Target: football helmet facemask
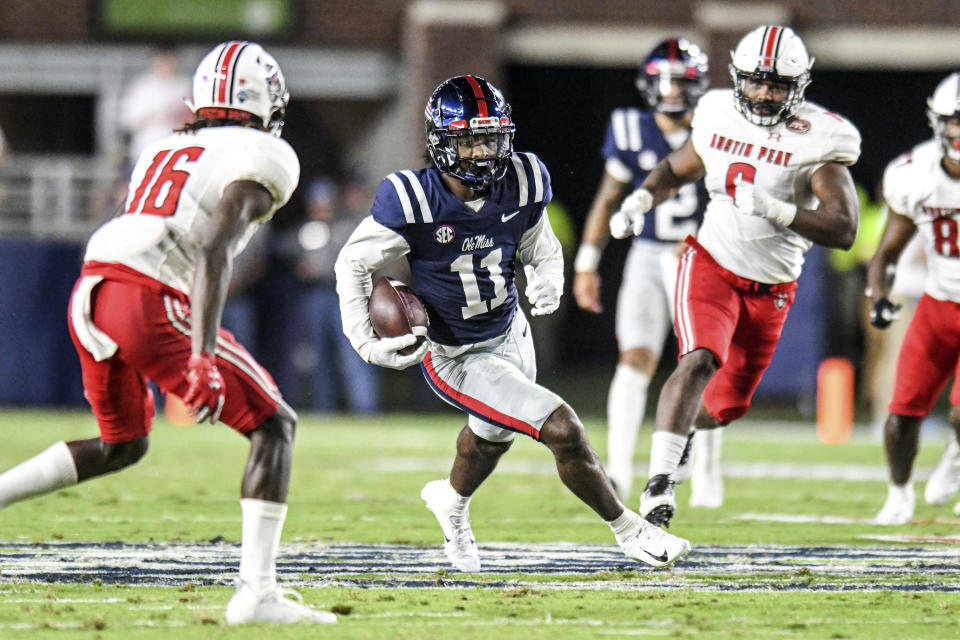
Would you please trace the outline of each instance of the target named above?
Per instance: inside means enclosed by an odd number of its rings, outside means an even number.
[[[450,78],[439,85],[428,99],[425,110],[425,127],[427,152],[438,171],[456,178],[470,190],[484,190],[505,175],[513,148],[514,124],[510,116],[511,108],[500,91],[495,86],[479,76],[465,75]],[[473,151],[468,158],[462,154],[469,149],[483,149],[480,157]]]
[[[932,95],[928,99],[927,103],[928,107],[927,113],[929,122],[935,136],[941,144],[945,156],[954,162],[960,162],[960,137],[951,137],[946,134],[946,128],[948,120],[955,120],[960,121],[960,72],[954,72],[941,81]]]
[[[644,61],[636,79],[636,86],[648,107],[678,119],[694,108],[697,102],[706,90],[709,83],[708,72],[709,68],[707,55],[695,44],[683,38],[668,38],[653,48]],[[680,102],[670,98],[673,81],[681,81],[683,88]]]
[[[751,123],[763,126],[772,126],[795,117],[803,101],[804,92],[810,81],[810,72],[813,62],[801,40],[789,27],[770,25],[756,28],[743,37],[731,55],[730,73],[733,81],[735,105],[738,111]],[[750,99],[746,93],[747,84],[752,81],[773,83],[786,87],[786,97],[781,101]]]
[[[203,58],[193,77],[193,101],[187,103],[198,118],[244,122],[252,119],[255,124],[277,136],[281,134],[289,96],[284,77],[276,60],[257,43],[243,41],[232,41],[219,44]]]

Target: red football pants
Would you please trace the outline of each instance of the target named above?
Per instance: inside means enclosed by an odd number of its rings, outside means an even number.
[[[102,441],[110,443],[126,442],[146,436],[150,431],[154,412],[152,398],[146,379],[152,379],[163,390],[182,397],[189,387],[186,376],[187,362],[191,354],[191,329],[188,299],[184,294],[143,276],[122,275],[122,279],[105,279],[94,288],[91,297],[91,315],[94,325],[117,343],[118,349],[112,357],[98,362],[80,342],[72,318],[68,317],[69,329],[81,362],[84,391],[99,424]],[[216,362],[225,383],[225,400],[220,420],[241,433],[248,433],[275,412],[282,398],[270,374],[237,342],[229,331],[221,329],[217,337]],[[78,304],[76,286],[70,304]],[[85,265],[81,278],[91,272]]]
[[[709,414],[724,424],[743,416],[748,410],[752,396],[772,358],[795,293],[796,282],[767,285],[742,278],[723,268],[697,243],[688,239],[691,244],[680,259],[675,298],[675,319],[680,357],[696,349],[703,348],[712,352],[720,368],[705,388],[702,401]]]
[[[900,415],[922,418],[930,412],[950,376],[960,368],[960,304],[950,301],[937,300],[925,294],[920,300],[908,327],[898,357],[893,396],[888,408],[890,412]],[[950,395],[951,405],[960,405],[960,381],[955,379]]]

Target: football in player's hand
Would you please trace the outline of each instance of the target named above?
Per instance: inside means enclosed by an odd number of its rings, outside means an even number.
[[[368,303],[369,316],[375,333],[382,338],[399,336],[410,333],[415,326],[429,327],[429,319],[422,303],[411,288],[399,281],[383,276],[376,281],[370,295]],[[401,354],[407,355],[414,352],[418,346],[425,338],[419,337],[417,343],[400,351]]]

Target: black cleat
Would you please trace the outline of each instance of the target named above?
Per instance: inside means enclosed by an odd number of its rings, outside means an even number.
[[[650,478],[641,497],[640,510],[640,515],[653,524],[660,527],[668,527],[676,509],[676,504],[674,490],[674,481],[666,474],[659,474]]]

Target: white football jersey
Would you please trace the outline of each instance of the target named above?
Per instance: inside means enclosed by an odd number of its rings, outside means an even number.
[[[296,154],[287,142],[263,131],[239,126],[204,127],[196,132],[175,133],[148,146],[141,155],[132,172],[123,212],[100,227],[88,241],[84,260],[124,265],[189,295],[192,287],[198,249],[198,231],[208,221],[227,186],[234,181],[254,181],[265,187],[273,197],[273,207],[261,220],[251,223],[231,248],[232,256],[239,254],[262,223],[290,198],[299,180],[300,165]]]
[[[819,203],[810,186],[810,178],[817,169],[831,161],[851,166],[858,159],[860,151],[860,134],[849,121],[810,102],[804,102],[795,119],[769,127],[751,124],[736,110],[732,89],[710,90],[699,101],[693,117],[692,142],[706,169],[705,184],[711,198],[697,240],[720,265],[742,277],[762,283],[778,283],[794,281],[800,276],[805,252],[811,247],[812,242],[789,229],[763,218],[740,213],[733,205],[734,181],[738,176],[759,186],[773,197],[807,209],[816,209]]]
[[[885,170],[883,178],[883,194],[885,202],[894,212],[909,217],[917,226],[927,262],[927,271],[924,292],[936,299],[960,302],[960,248],[958,244],[958,222],[960,218],[960,182],[946,174],[941,165],[942,149],[938,140],[930,140],[920,144],[891,162]]]

